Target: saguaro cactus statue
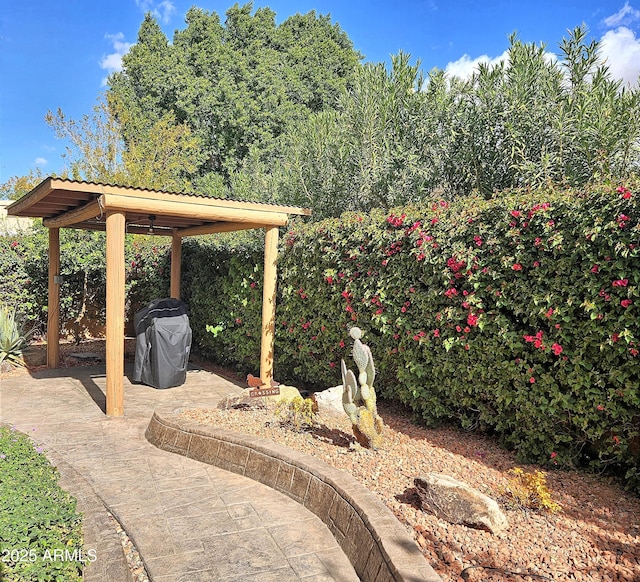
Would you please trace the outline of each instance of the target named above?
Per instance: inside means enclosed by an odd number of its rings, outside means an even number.
[[[359,370],[358,379],[352,371],[348,369],[343,359],[341,365],[343,385],[343,408],[351,420],[354,434],[360,445],[377,450],[382,443],[383,420],[377,413],[376,396],[374,387],[375,371],[373,359],[370,348],[361,342],[362,332],[357,326],[350,329],[350,336],[354,339],[353,358]]]

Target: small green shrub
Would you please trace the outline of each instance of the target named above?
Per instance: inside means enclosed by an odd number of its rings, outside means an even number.
[[[285,425],[289,426],[296,431],[301,431],[309,429],[313,427],[316,421],[315,403],[309,398],[304,399],[297,395],[293,399],[289,400],[283,398],[277,402],[275,410],[275,415],[280,418]]]
[[[1,579],[14,582],[48,581],[81,582],[83,563],[95,560],[95,550],[84,552],[81,526],[81,517],[76,510],[76,501],[58,486],[58,471],[51,466],[40,447],[35,447],[28,437],[4,425],[0,429],[0,547],[2,574]]]
[[[555,502],[552,498],[546,482],[546,473],[542,471],[538,470],[531,472],[526,472],[520,468],[515,468],[509,471],[512,476],[507,484],[501,492],[502,499],[506,506],[512,509],[529,509],[554,513],[561,511],[561,505]]]

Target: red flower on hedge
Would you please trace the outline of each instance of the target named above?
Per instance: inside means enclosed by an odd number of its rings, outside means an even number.
[[[512,210],[509,214],[515,218],[518,218],[521,214],[521,212],[517,210]]]
[[[467,322],[469,326],[476,326],[479,318],[478,317],[477,315],[473,314],[470,313],[467,317]]]
[[[453,287],[450,287],[444,294],[445,296],[451,298],[449,297],[457,296],[458,294],[457,290]]]
[[[594,273],[598,273],[599,271],[599,266],[598,264],[594,264],[591,269],[591,272]]]
[[[435,329],[434,331],[433,329],[433,333],[434,337],[440,337],[440,331],[439,329]]]
[[[512,265],[512,270],[517,271],[522,271],[522,265],[518,263]]]
[[[620,304],[623,308],[627,308],[632,304],[632,300],[628,299],[627,299],[620,301]]]
[[[622,279],[618,280],[614,280],[612,283],[612,286],[615,287],[626,287],[628,284],[628,279]]]
[[[531,376],[533,377],[530,377],[529,382],[532,384],[534,384],[536,381],[535,377]]]
[[[632,196],[630,191],[626,188],[622,186],[621,186],[617,188],[617,192],[620,193],[622,198],[625,199],[630,199]]]
[[[551,348],[553,352],[556,356],[561,355],[559,354],[563,352],[563,349],[561,345],[557,343],[554,343]]]

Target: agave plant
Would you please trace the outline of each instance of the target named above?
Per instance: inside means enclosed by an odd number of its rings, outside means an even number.
[[[6,361],[14,365],[25,367],[25,365],[22,355],[22,351],[29,343],[35,329],[28,330],[24,322],[18,316],[15,309],[7,305],[0,304],[0,365]]]

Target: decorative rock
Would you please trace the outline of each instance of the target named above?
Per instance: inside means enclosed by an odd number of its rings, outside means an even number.
[[[437,517],[455,524],[461,524],[495,533],[499,533],[509,527],[508,520],[495,501],[464,483],[456,480],[449,476],[433,473],[429,473],[423,476],[415,478],[414,483],[423,509],[433,513]]]
[[[253,397],[249,395],[252,388],[247,388],[238,394],[225,396],[218,404],[218,409],[245,408],[264,408],[269,404],[275,404],[281,400],[291,401],[296,397],[300,397],[300,391],[296,388],[291,386],[279,385],[280,394],[275,396]]]
[[[321,416],[337,416],[342,417],[346,416],[342,403],[343,389],[342,384],[323,391],[314,393],[312,397],[318,408],[318,414]]]

